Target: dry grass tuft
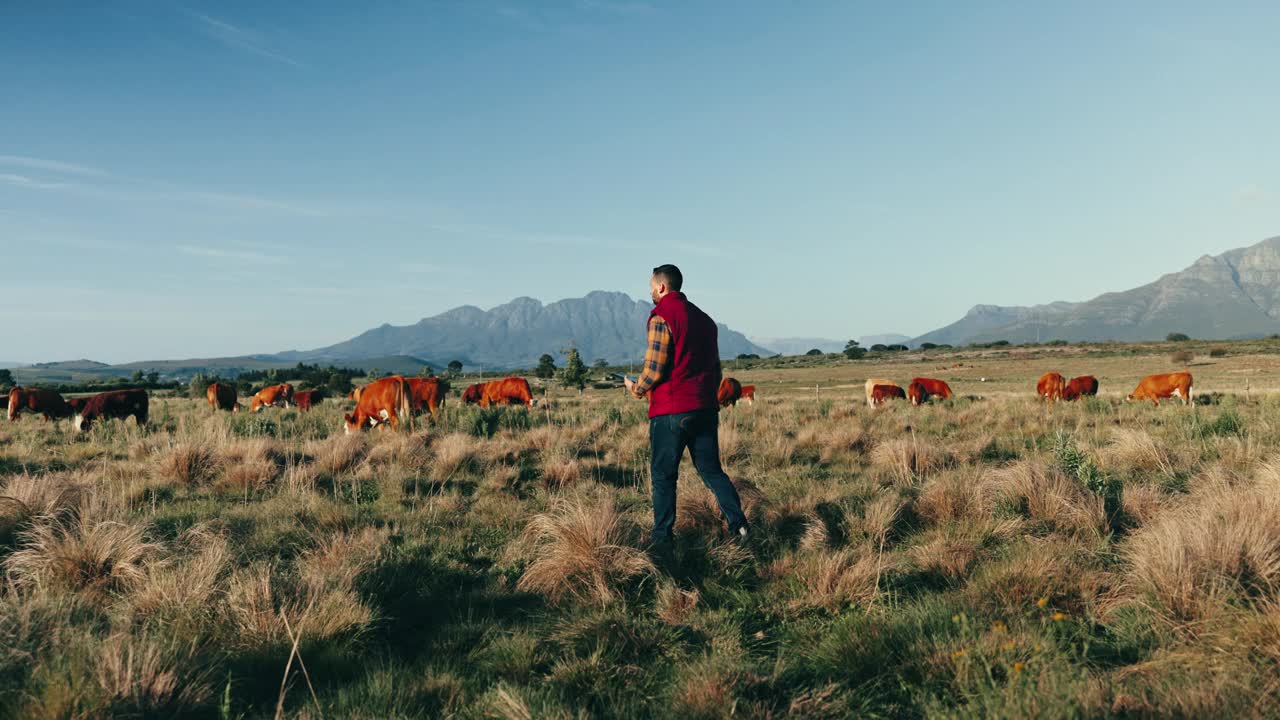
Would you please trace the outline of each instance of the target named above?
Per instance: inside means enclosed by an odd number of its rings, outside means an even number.
[[[880,470],[897,484],[908,485],[947,465],[949,461],[949,457],[926,439],[910,436],[895,438],[876,444],[869,453],[872,467]]]
[[[835,613],[849,604],[867,604],[877,595],[879,578],[894,565],[892,557],[870,544],[858,548],[812,553],[786,557],[774,562],[765,575],[772,578],[790,577],[799,581],[803,590],[793,601],[793,606],[819,608]]]
[[[523,545],[535,557],[518,582],[519,589],[544,594],[554,602],[573,599],[605,606],[621,597],[617,585],[636,577],[651,574],[656,570],[648,557],[635,546],[638,533],[615,508],[611,498],[593,502],[581,496],[556,499],[550,512],[535,515],[524,530]]]
[[[317,455],[313,467],[317,472],[335,476],[349,472],[364,460],[369,451],[369,442],[365,433],[351,435],[346,435],[331,439],[322,445],[320,451]]]
[[[211,612],[211,604],[219,593],[219,583],[225,574],[232,557],[226,538],[198,525],[184,533],[175,544],[185,550],[181,560],[171,560],[166,563],[152,565],[145,581],[140,584],[132,598],[134,610],[144,616],[159,616],[168,620],[180,619],[187,620],[205,616]]]
[[[463,469],[474,459],[476,450],[476,440],[461,432],[442,437],[435,444],[434,478],[439,481],[444,481],[450,479]]]
[[[670,625],[682,625],[687,624],[689,618],[699,603],[700,595],[697,589],[685,590],[672,583],[664,583],[658,588],[656,607],[658,617],[664,622]]]
[[[161,463],[160,472],[165,477],[190,486],[198,486],[207,483],[215,478],[221,465],[218,455],[212,447],[202,443],[188,443],[175,446]]]
[[[991,490],[994,495],[1001,496],[1022,508],[1029,519],[1044,528],[1071,535],[1083,534],[1094,535],[1106,534],[1107,522],[1103,499],[1086,490],[1080,482],[1053,469],[1047,469],[1041,464],[1025,460],[991,472]]]
[[[1246,603],[1259,596],[1275,599],[1280,595],[1280,496],[1266,488],[1251,488],[1204,499],[1187,507],[1161,515],[1132,537],[1124,551],[1130,567],[1129,578],[1134,589],[1151,600],[1159,611],[1175,620],[1192,621],[1211,617],[1229,604]]]
[[[90,512],[58,519],[46,518],[20,535],[20,548],[5,560],[6,572],[19,584],[64,591],[83,591],[91,595],[127,593],[145,581],[147,566],[160,553],[160,546],[143,541],[143,528],[136,525],[104,520],[94,520]]]
[[[180,648],[144,635],[138,636],[116,634],[107,639],[98,649],[94,672],[98,684],[114,708],[135,710],[143,716],[163,715],[178,716],[194,710],[207,701],[212,695],[208,672],[202,667],[192,647]]]

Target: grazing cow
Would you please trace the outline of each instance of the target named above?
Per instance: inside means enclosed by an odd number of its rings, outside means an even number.
[[[29,389],[14,387],[9,391],[8,404],[8,419],[15,422],[23,412],[41,413],[44,422],[69,417],[75,412],[59,393],[49,390],[37,388]]]
[[[878,384],[873,387],[872,396],[873,407],[877,407],[882,405],[890,399],[906,399],[906,394],[902,388],[894,384]]]
[[[918,383],[924,391],[920,402],[926,402],[932,397],[939,397],[944,400],[949,399],[952,395],[952,391],[948,384],[944,381],[936,379],[921,377],[912,378],[912,384]]]
[[[913,406],[917,406],[928,402],[929,394],[924,385],[917,380],[913,380],[908,386],[906,391],[906,395],[908,399]]]
[[[286,408],[293,403],[294,389],[289,383],[282,383],[264,388],[253,397],[251,405],[251,412],[258,413],[263,407],[272,406]]]
[[[488,407],[494,404],[522,404],[528,407],[533,407],[534,403],[529,383],[524,378],[514,377],[509,377],[504,379],[475,384],[468,387],[462,396],[465,404],[478,404],[482,407]]]
[[[1067,401],[1073,401],[1083,396],[1096,396],[1098,391],[1098,382],[1095,377],[1086,375],[1073,378],[1067,383],[1063,391],[1063,399]]]
[[[394,432],[397,428],[402,417],[407,420],[412,431],[412,393],[408,381],[400,375],[384,377],[365,386],[353,413],[344,415],[346,434],[352,434],[380,424],[389,425]]]
[[[309,411],[313,406],[323,400],[326,396],[323,389],[315,389],[311,390],[294,392],[293,401],[296,407],[301,411]]]
[[[421,415],[426,410],[434,420],[444,401],[444,390],[439,378],[408,378],[411,395],[412,412],[416,415]]]
[[[892,380],[883,378],[869,378],[865,384],[865,391],[867,402],[869,407],[873,407],[877,404],[873,400],[873,393],[875,386],[880,385],[897,386]]]
[[[72,410],[74,415],[82,410],[85,403],[90,397],[70,397],[64,399],[67,404]]]
[[[733,405],[742,397],[742,385],[737,379],[730,377],[724,377],[719,386],[717,393],[717,399],[720,407],[723,408]]]
[[[214,382],[209,385],[206,391],[206,398],[209,405],[214,412],[221,410],[229,411],[234,413],[239,411],[240,407],[234,386],[218,382]]]
[[[76,414],[74,420],[74,425],[77,431],[84,432],[89,430],[93,422],[101,418],[113,418],[124,419],[132,415],[139,426],[146,424],[148,419],[149,398],[145,389],[128,389],[104,392],[87,399]]]
[[[1062,375],[1055,372],[1048,372],[1041,376],[1037,383],[1037,394],[1038,398],[1051,402],[1062,400],[1065,383]]]
[[[1161,398],[1177,397],[1181,399],[1184,405],[1190,405],[1194,406],[1193,381],[1192,375],[1187,371],[1173,373],[1150,375],[1142,378],[1134,392],[1127,396],[1127,400],[1131,401],[1140,400],[1151,400],[1157,407]]]
[[[755,391],[755,385],[742,385],[741,390],[741,399],[747,401],[749,405],[754,403]]]

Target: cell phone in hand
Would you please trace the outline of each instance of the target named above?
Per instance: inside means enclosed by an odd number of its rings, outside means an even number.
[[[627,375],[623,375],[624,379],[634,384],[638,383],[638,379],[639,378]]]

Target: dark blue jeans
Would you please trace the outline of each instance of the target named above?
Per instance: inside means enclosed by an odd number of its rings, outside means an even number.
[[[651,472],[654,516],[653,543],[662,546],[672,541],[675,518],[678,470],[683,453],[687,447],[695,467],[703,482],[714,495],[731,533],[737,533],[747,522],[737,490],[721,466],[718,442],[718,409],[706,409],[692,412],[655,417],[650,420],[651,457]]]

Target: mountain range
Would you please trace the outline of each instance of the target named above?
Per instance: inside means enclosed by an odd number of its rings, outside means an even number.
[[[1060,339],[1070,341],[1128,341],[1161,340],[1175,331],[1200,339],[1230,339],[1259,337],[1280,332],[1280,237],[1273,237],[1249,247],[1236,249],[1215,256],[1205,255],[1183,271],[1166,274],[1153,282],[1128,291],[1106,293],[1085,302],[1057,302],[1033,306],[976,305],[959,321],[912,339],[913,346],[926,342],[956,345],[1004,340],[1017,343]]]
[[[634,300],[622,292],[594,291],[581,298],[564,299],[547,304],[524,296],[486,311],[473,306],[462,306],[406,326],[382,325],[343,342],[309,351],[289,351],[273,356],[287,362],[340,363],[372,356],[411,356],[421,358],[440,368],[457,359],[466,367],[525,368],[536,366],[542,354],[550,354],[562,365],[561,351],[573,345],[588,364],[599,358],[616,364],[636,362],[643,358],[645,325],[653,304]],[[744,353],[767,355],[773,354],[725,325],[719,324],[719,348],[722,358],[731,358]]]

